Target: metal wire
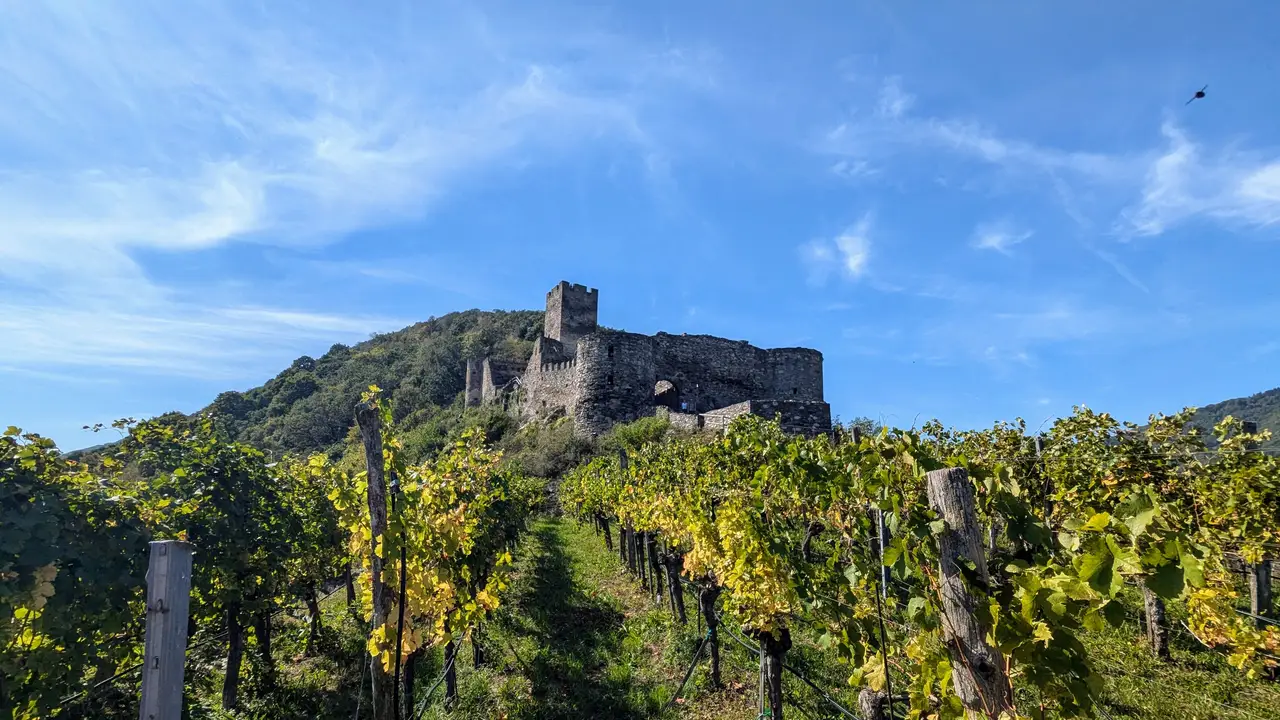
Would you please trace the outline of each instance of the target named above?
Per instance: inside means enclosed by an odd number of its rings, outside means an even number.
[[[798,678],[821,695],[830,704],[848,717],[859,720],[859,716],[849,710],[833,698],[826,692],[793,667],[783,662],[782,668]],[[719,626],[727,631],[732,639],[738,644],[752,654],[758,654],[762,651],[759,647],[753,648],[747,640],[743,638],[728,625],[724,623],[722,615],[717,612],[716,616],[720,624]]]
[[[664,709],[668,709],[675,704],[697,665],[699,662],[702,651],[709,641],[712,635],[712,630],[709,628],[695,652],[693,659],[684,676],[680,684],[677,688],[671,699],[667,704]]]
[[[455,651],[446,664],[443,671],[427,692],[416,711],[412,715],[410,720],[417,720],[422,714],[433,693],[446,678],[453,666],[458,653],[455,648]]]

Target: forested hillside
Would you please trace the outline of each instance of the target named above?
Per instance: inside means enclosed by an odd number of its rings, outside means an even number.
[[[1227,400],[1200,408],[1194,423],[1210,435],[1212,427],[1223,418],[1229,415],[1239,419],[1257,422],[1260,429],[1270,429],[1273,434],[1271,440],[1262,446],[1267,449],[1280,450],[1280,387],[1246,397]]]
[[[372,385],[380,386],[389,400],[397,423],[408,433],[442,422],[443,409],[454,405],[464,387],[466,358],[488,355],[525,361],[529,357],[534,339],[541,333],[544,313],[537,311],[469,311],[451,313],[391,333],[381,334],[353,346],[335,344],[321,358],[299,357],[290,367],[261,386],[242,392],[229,391],[221,393],[205,411],[214,411],[226,421],[235,438],[272,453],[326,451],[335,454],[341,452],[342,443],[353,423],[353,409],[362,392]],[[454,406],[451,414],[456,417],[462,409]]]

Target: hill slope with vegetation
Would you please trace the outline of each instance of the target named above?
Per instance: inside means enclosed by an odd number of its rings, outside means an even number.
[[[275,454],[317,452],[341,453],[343,443],[354,423],[353,410],[362,392],[372,385],[380,386],[390,401],[397,424],[404,432],[444,437],[462,413],[460,395],[464,388],[466,359],[489,356],[526,362],[543,327],[542,311],[491,311],[470,310],[452,313],[393,332],[377,335],[352,347],[336,343],[321,358],[299,357],[291,366],[261,386],[243,392],[223,391],[203,412],[213,411],[223,419],[235,438]]]
[[[1198,411],[1194,423],[1211,436],[1213,426],[1223,418],[1229,415],[1238,419],[1253,421],[1258,424],[1259,429],[1270,429],[1273,434],[1272,439],[1263,445],[1264,449],[1273,450],[1280,450],[1280,387],[1245,397],[1231,399],[1202,407]]]

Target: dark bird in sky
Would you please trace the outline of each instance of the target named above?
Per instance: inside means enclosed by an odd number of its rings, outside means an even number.
[[[1187,101],[1186,105],[1188,105],[1193,101],[1197,99],[1203,99],[1206,95],[1205,91],[1207,88],[1207,84],[1199,90],[1196,91],[1192,98]]]

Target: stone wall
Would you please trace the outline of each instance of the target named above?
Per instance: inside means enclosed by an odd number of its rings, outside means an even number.
[[[671,427],[683,431],[694,432],[703,429],[704,417],[701,415],[690,413],[672,411],[664,407],[656,408],[655,416],[665,420],[670,423]]]
[[[653,342],[649,336],[610,330],[599,330],[580,339],[578,346],[579,392],[574,424],[579,433],[592,436],[605,432],[614,424],[653,415],[653,395],[655,384]]]
[[[771,381],[766,371],[766,352],[743,342],[703,335],[675,335],[659,333],[653,337],[655,364],[655,380],[667,380],[675,385],[679,393],[681,405],[676,406],[687,412],[703,412],[763,395]]]
[[[751,412],[771,421],[780,416],[782,430],[786,433],[813,436],[831,432],[831,417],[829,404],[823,401],[756,400],[751,402]]]
[[[472,407],[480,405],[484,398],[482,361],[477,359],[467,360],[466,366],[465,385],[465,406]]]
[[[520,412],[524,419],[531,420],[535,418],[556,415],[562,411],[566,414],[573,415],[578,404],[579,372],[578,362],[573,361],[563,361],[555,363],[546,363],[534,371],[527,371],[521,380],[523,402]]]
[[[812,401],[823,401],[822,354],[815,350],[804,348],[781,348],[766,351],[767,359],[767,372],[769,376],[769,392],[754,396],[758,398],[769,398]]]
[[[486,404],[500,402],[500,395],[513,378],[520,376],[523,367],[520,363],[509,360],[497,360],[490,358],[486,358],[483,363],[482,402]]]
[[[703,426],[711,430],[721,430],[727,427],[733,419],[741,415],[752,413],[753,401],[746,401],[703,413]]]

